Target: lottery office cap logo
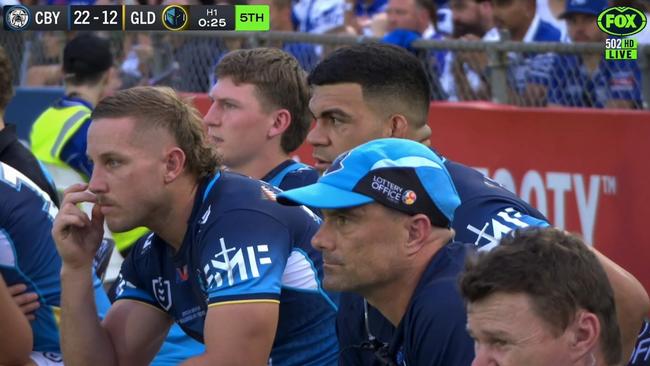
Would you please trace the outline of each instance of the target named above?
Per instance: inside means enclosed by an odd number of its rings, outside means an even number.
[[[630,7],[611,7],[604,10],[598,15],[597,24],[600,30],[612,36],[625,37],[639,33],[646,27],[647,21],[646,15],[640,10]]]

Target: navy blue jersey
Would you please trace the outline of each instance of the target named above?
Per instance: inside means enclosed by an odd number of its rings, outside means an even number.
[[[336,363],[338,350],[335,332],[336,301],[321,288],[322,257],[309,243],[319,226],[321,220],[305,207],[286,207],[275,203],[275,189],[268,184],[232,173],[223,172],[200,185],[183,244],[177,253],[154,233],[140,240],[123,264],[117,299],[131,299],[147,303],[169,314],[187,334],[203,342],[204,320],[209,307],[221,304],[256,301],[280,303],[279,321],[270,361],[276,365],[327,365]]]
[[[449,160],[445,160],[445,165],[449,172],[461,200],[460,206],[456,209],[452,226],[455,232],[455,241],[474,244],[479,250],[488,250],[496,246],[503,235],[514,229],[532,226],[549,226],[547,220],[541,213],[496,182],[486,177],[476,170]],[[368,331],[381,342],[387,342],[393,337],[394,327],[375,309],[368,305],[368,326],[364,320],[364,302],[361,296],[353,294],[346,294],[341,297],[340,310],[337,319],[337,331],[341,350],[340,365],[380,365],[371,350],[359,346],[368,340]]]
[[[58,208],[59,205],[59,197],[55,185],[46,169],[40,163],[29,149],[24,146],[17,138],[15,125],[9,124],[0,129],[0,161],[1,161],[15,168],[21,172],[48,194],[49,197]]]
[[[281,189],[286,190],[298,188],[318,182],[319,174],[315,169],[302,163],[290,159],[283,162],[274,168],[261,179],[261,180]]]
[[[314,168],[305,164],[289,159],[281,163],[264,176],[261,180],[281,189],[282,190],[288,190],[303,187],[317,182],[320,175]],[[317,208],[309,207],[310,210],[322,218],[322,212]]]
[[[457,366],[470,365],[474,357],[474,343],[466,330],[467,318],[463,300],[458,290],[458,275],[463,271],[466,252],[472,248],[459,243],[449,243],[438,251],[430,262],[415,289],[407,309],[389,345],[389,357],[399,366],[415,365],[420,366],[443,366],[452,365]]]
[[[549,225],[546,217],[537,210],[498,183],[479,172],[462,164],[445,159],[445,165],[449,172],[461,200],[461,204],[455,211],[452,227],[455,231],[455,241],[474,244],[479,250],[489,250],[495,247],[503,236],[514,229],[529,227],[541,227]]]
[[[28,291],[37,293],[39,297],[40,307],[35,314],[36,319],[31,324],[34,336],[33,350],[43,352],[60,352],[59,342],[58,321],[60,313],[60,279],[61,263],[51,233],[53,219],[58,210],[47,194],[20,172],[1,162],[0,165],[0,272],[9,286],[22,282],[27,285]],[[95,283],[97,309],[103,317],[110,305],[97,277]]]

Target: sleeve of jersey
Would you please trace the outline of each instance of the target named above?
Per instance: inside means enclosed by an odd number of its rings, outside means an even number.
[[[209,225],[201,236],[199,257],[201,281],[207,295],[209,305],[242,302],[279,302],[283,274],[292,246],[291,239],[288,228],[276,219],[264,213],[251,210],[236,210],[225,214]]]
[[[115,291],[115,300],[128,299],[145,303],[151,305],[164,311],[155,299],[152,293],[146,289],[142,278],[140,278],[135,258],[140,249],[140,246],[136,244],[131,252],[127,257],[122,264],[120,272],[116,281],[117,283]]]
[[[525,213],[526,211],[519,203],[514,200],[510,201],[502,199],[496,199],[492,200],[476,200],[476,202],[467,202],[460,206],[455,213],[453,227],[456,233],[455,240],[460,242],[473,244],[480,250],[490,250],[497,245],[502,237],[511,231],[517,229],[531,227],[545,227],[550,225],[547,221],[532,216]]]
[[[470,365],[474,357],[474,343],[466,329],[467,321],[464,304],[454,288],[455,280],[441,286],[434,292],[430,292],[418,299],[411,310],[409,322],[412,325],[405,335],[406,346],[409,350],[406,356],[406,365],[438,366],[455,365],[459,366]]]

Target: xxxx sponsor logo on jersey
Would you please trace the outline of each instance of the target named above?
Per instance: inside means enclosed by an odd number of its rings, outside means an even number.
[[[232,247],[228,248],[224,238],[220,238],[220,251],[204,266],[203,270],[206,281],[206,288],[209,289],[213,287],[231,286],[238,282],[254,278],[260,277],[260,268],[269,265],[273,262],[267,255],[269,248],[267,244],[254,245],[238,248]]]

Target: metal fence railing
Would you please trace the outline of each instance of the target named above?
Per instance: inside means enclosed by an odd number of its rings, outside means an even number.
[[[445,100],[489,100],[493,102],[526,106],[558,105],[592,107],[650,108],[650,46],[639,45],[638,61],[603,61],[604,44],[485,42],[418,40],[412,44],[429,73],[434,99]],[[155,32],[143,33],[121,32],[103,33],[112,40],[123,87],[141,84],[166,85],[188,92],[207,92],[213,82],[213,69],[222,56],[232,49],[265,46],[280,47],[293,54],[307,71],[311,70],[323,56],[337,47],[365,42],[378,42],[376,38],[341,35],[323,35],[288,32],[244,33],[238,32]],[[0,42],[15,65],[15,79],[17,85],[60,85],[60,55],[66,40],[71,35],[60,32],[0,32]]]

